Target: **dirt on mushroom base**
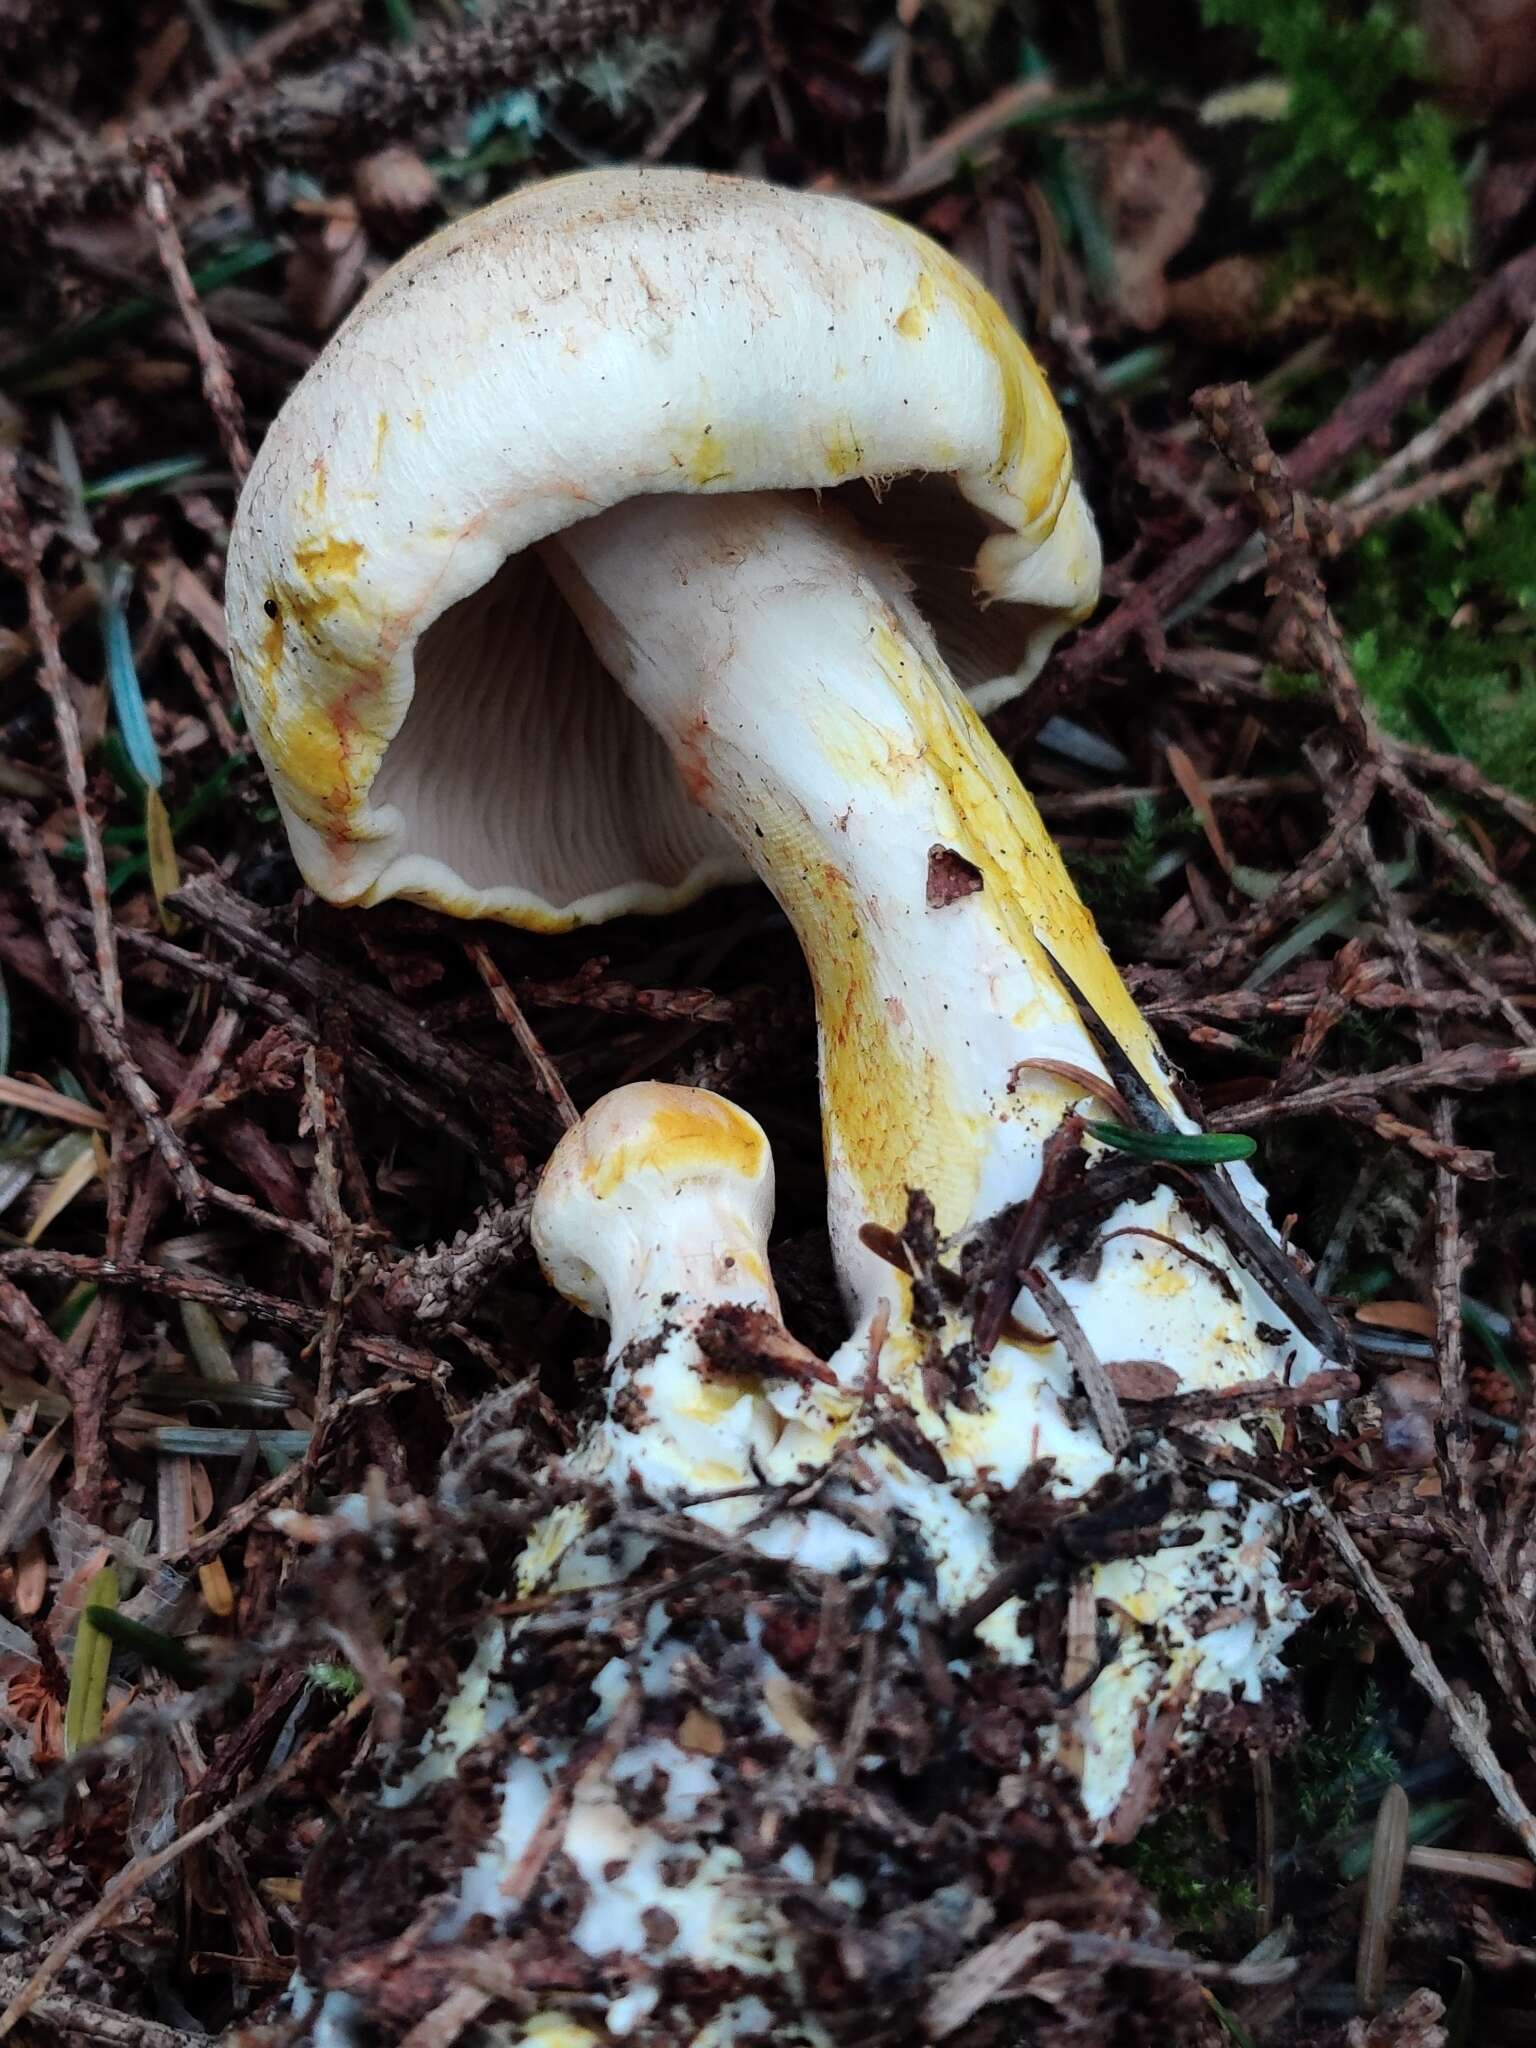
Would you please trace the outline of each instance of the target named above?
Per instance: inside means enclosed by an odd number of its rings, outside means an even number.
[[[1038,1762],[1034,1744],[1068,1702],[1067,1582],[1074,1567],[1123,1553],[1136,1521],[1133,1492],[1112,1480],[1090,1502],[1052,1503],[1035,1472],[1000,1506],[1035,1574],[1030,1596],[1042,1650],[1038,1668],[1006,1668],[946,1637],[938,1610],[914,1623],[908,1556],[853,1583],[798,1574],[704,1528],[643,1516],[654,1545],[642,1578],[617,1604],[571,1592],[521,1603],[536,1623],[511,1641],[499,1672],[518,1699],[517,1718],[470,1749],[453,1776],[395,1810],[379,1799],[377,1759],[361,1773],[306,1877],[300,1964],[309,1985],[347,1994],[349,2039],[397,2040],[465,1979],[516,1985],[515,2009],[568,2019],[575,2040],[603,2036],[603,2013],[643,1989],[645,2041],[680,2048],[736,2007],[775,2040],[928,2042],[928,2010],[949,1971],[1011,1926],[1049,1920],[1065,1931],[1165,1945],[1160,1914],[1132,1875],[1089,1851],[1068,1774]],[[707,1763],[713,1789],[704,1832],[682,1826],[671,1882],[685,1888],[702,1840],[739,1858],[742,1913],[761,1917],[793,1956],[800,1982],[744,1968],[733,1976],[665,1959],[678,1925],[660,1903],[646,1922],[651,1953],[596,1955],[573,1938],[591,1895],[579,1869],[555,1846],[525,1867],[525,1896],[501,1926],[472,1920],[447,1942],[428,1931],[458,1894],[458,1875],[493,1831],[509,1759],[580,1740],[614,1660],[636,1659],[663,1637],[687,1643],[686,1685],[641,1701],[624,1739],[638,1750],[670,1746]],[[407,1762],[439,1717],[484,1619],[511,1580],[517,1548],[507,1523],[549,1507],[547,1484],[530,1485],[525,1440],[510,1437],[504,1396],[484,1426],[472,1417],[435,1509],[381,1507],[315,1525],[303,1583],[315,1589],[383,1584],[409,1627],[401,1756]],[[1187,1978],[1080,1963],[1046,1944],[1025,1994],[979,2008],[964,2037],[984,2044],[1012,2040],[1022,2011],[1040,2048],[1194,2039],[1204,2001]],[[1282,1702],[1256,1708],[1208,1706],[1209,1730],[1225,1750],[1273,1739]],[[653,1826],[668,1802],[656,1778],[607,1786],[635,1824]],[[616,1531],[633,1505],[588,1488],[580,1495],[590,1524]],[[771,1704],[740,1682],[766,1651],[790,1695]],[[1170,1793],[1167,1759],[1149,1751],[1147,1800]],[[251,2028],[237,2037],[245,2048],[276,2038]]]

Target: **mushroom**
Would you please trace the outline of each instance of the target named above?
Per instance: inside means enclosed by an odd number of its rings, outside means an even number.
[[[763,1478],[771,1462],[816,1462],[816,1450],[797,1436],[787,1454],[785,1432],[827,1430],[805,1390],[836,1384],[826,1366],[784,1329],[766,1255],[775,1191],[771,1152],[760,1126],[745,1112],[708,1090],[639,1082],[602,1097],[559,1142],[542,1175],[531,1218],[533,1244],[550,1284],[609,1329],[605,1412],[567,1463],[569,1474],[730,1529],[758,1516]],[[779,1554],[840,1569],[859,1548],[816,1511],[794,1523],[777,1519],[757,1536]],[[531,1542],[518,1570],[525,1584],[541,1583],[566,1557],[586,1518],[574,1509],[556,1511]],[[624,1569],[633,1570],[645,1546],[630,1545]]]
[[[446,1781],[458,1779],[483,1827],[449,1891],[419,1913],[415,1945],[429,1982],[465,1946],[519,1940],[552,1898],[574,1956],[549,1982],[581,1982],[580,1967],[615,1985],[602,2014],[609,2039],[654,2025],[693,2048],[723,2048],[758,2036],[826,2048],[814,1935],[782,1903],[812,1876],[821,1819],[813,1803],[800,1811],[787,1787],[837,1784],[845,1767],[842,1723],[827,1725],[776,1655],[836,1593],[861,1588],[870,1613],[913,1639],[946,1605],[945,1551],[986,1552],[989,1520],[953,1483],[881,1444],[875,1414],[808,1500],[762,1482],[796,1432],[790,1471],[808,1462],[804,1432],[854,1413],[829,1371],[782,1327],[766,1257],[774,1187],[768,1142],[750,1115],[704,1091],[647,1082],[605,1096],[561,1140],[542,1177],[531,1218],[535,1248],[552,1285],[608,1327],[607,1403],[563,1465],[581,1490],[536,1526],[517,1566],[524,1611],[492,1621],[429,1740],[384,1782],[379,1804],[409,1842],[432,1825]],[[724,1606],[729,1628],[685,1597],[688,1580],[652,1565],[657,1507],[700,1522],[793,1571]],[[1216,1581],[1192,1539],[1220,1549],[1238,1494],[1218,1484],[1175,1550],[1100,1570],[1097,1590],[1149,1625]],[[553,1717],[535,1713],[523,1685],[546,1683],[540,1629],[559,1595],[582,1603],[584,1644],[603,1646]],[[994,1918],[992,1903],[966,1883],[949,1883],[919,1908],[937,1963],[956,1960]],[[369,2012],[353,1992],[300,1985],[294,2008],[318,2048],[360,2048]],[[519,2037],[529,2044],[596,2042],[554,1989]],[[837,1910],[858,1906],[865,1882],[822,1845],[819,1897]],[[1174,1650],[1185,1691],[1196,1668],[1189,1649],[1234,1627],[1209,1611]],[[912,1573],[900,1525],[924,1537],[935,1583]],[[1069,1733],[1079,1752],[1095,1743],[1091,1718]],[[1281,1612],[1285,1597],[1271,1569],[1264,1592]],[[601,1496],[618,1514],[592,1515]],[[1049,1751],[1049,1725],[1032,1740]]]
[[[760,1396],[737,1376],[714,1371],[700,1341],[706,1327],[732,1312],[738,1320],[777,1318],[777,1303],[767,1265],[766,1239],[773,1208],[774,1178],[769,1144],[754,1118],[706,1090],[638,1082],[603,1097],[565,1134],[542,1174],[531,1218],[532,1241],[546,1276],[562,1295],[610,1327],[605,1419],[576,1460],[576,1470],[607,1478],[622,1493],[634,1488],[657,1504],[754,1485],[753,1457],[767,1454],[776,1433]]]
[[[826,1371],[783,1327],[766,1257],[774,1188],[770,1146],[754,1119],[717,1095],[689,1088],[642,1082],[604,1096],[563,1138],[543,1173],[532,1215],[533,1243],[551,1284],[609,1328],[607,1406],[565,1462],[566,1480],[604,1484],[620,1507],[633,1497],[727,1530],[758,1518],[752,1541],[769,1554],[827,1574],[885,1560],[884,1546],[814,1507],[764,1520],[758,1463],[783,1428],[751,1360],[791,1388]],[[518,1593],[587,1596],[589,1637],[613,1636],[613,1656],[595,1671],[590,1712],[571,1730],[531,1729],[513,1756],[498,1759],[493,1823],[430,1928],[433,1944],[454,1944],[471,1921],[516,1924],[534,1872],[558,1849],[582,1899],[569,1941],[595,1964],[620,1957],[635,1986],[608,2006],[607,2033],[626,2034],[654,2010],[665,1970],[772,1981],[797,2004],[803,1997],[792,1933],[769,1890],[750,1883],[724,1823],[732,1802],[720,1724],[696,1702],[687,1661],[692,1647],[668,1617],[665,1583],[638,1608],[639,1630],[626,1641],[616,1626],[653,1544],[613,1522],[594,1530],[579,1497],[555,1508],[533,1532],[518,1562]],[[518,1668],[529,1622],[492,1621],[425,1748],[381,1796],[387,1810],[413,1807],[519,1719]],[[757,1632],[732,1650],[733,1670],[718,1677],[743,1700],[759,1700],[766,1727],[805,1737],[793,1686]],[[354,2048],[360,2009],[351,1994],[302,1988],[295,2004],[322,2048]],[[530,2022],[528,2040],[592,2038],[554,2008]],[[721,2048],[736,2038],[735,2004],[720,1998],[713,2022]]]
[[[982,1602],[998,1566],[989,1502],[1050,1458],[1056,1494],[1081,1495],[1123,1465],[1140,1484],[1150,1461],[1076,1412],[1086,1360],[1151,1362],[1187,1391],[1312,1370],[1327,1318],[1302,1316],[1251,1175],[1207,1176],[1253,1242],[1244,1260],[1175,1186],[1131,1193],[1102,1223],[1090,1270],[1047,1248],[1036,1259],[1056,1320],[1026,1324],[944,1382],[973,1335],[961,1307],[920,1329],[910,1283],[865,1245],[866,1229],[899,1230],[911,1188],[932,1200],[944,1260],[963,1271],[1039,1181],[1045,1148],[1075,1111],[1095,1115],[1117,1086],[1160,1128],[1191,1131],[1160,1049],[1111,962],[1034,807],[977,714],[1018,690],[1097,593],[1100,551],[1039,369],[992,299],[950,256],[900,223],[842,200],[676,170],[619,170],[554,180],[458,223],[414,252],[377,284],[294,392],[264,444],[237,511],[228,578],[232,661],[305,878],[333,901],[373,904],[393,895],[545,930],[680,904],[714,882],[756,871],[794,923],[816,987],[832,1243],[857,1326],[823,1384],[779,1388],[765,1411],[733,1416],[731,1447],[781,1478],[831,1458],[869,1391],[928,1451],[878,1457],[891,1505],[921,1530],[944,1603],[959,1614]],[[1110,1662],[1081,1703],[1082,1799],[1100,1833],[1124,1833],[1140,1743],[1181,1741],[1211,1692],[1256,1694],[1298,1612],[1277,1586],[1269,1515],[1227,1488],[1181,1552],[1099,1565],[1089,1583]],[[666,1485],[688,1434],[668,1410],[623,1455],[647,1485]],[[1028,1616],[1011,1600],[984,1616],[979,1633],[1000,1658],[1028,1661]],[[555,1270],[611,1288],[614,1275],[563,1238]],[[1244,1441],[1242,1424],[1207,1424],[1212,1447]]]
[[[371,904],[396,896],[548,930],[675,906],[750,870],[729,827],[697,804],[689,770],[613,684],[557,590],[540,542],[621,502],[683,495],[711,500],[788,487],[836,492],[911,562],[932,616],[948,624],[955,669],[991,703],[1018,690],[1064,626],[1093,605],[1101,561],[1059,416],[1036,364],[994,301],[952,257],[901,223],[846,201],[694,172],[655,168],[581,173],[529,188],[448,228],[411,252],[373,287],[289,398],[264,441],[237,508],[226,586],[237,683],[307,882],[332,901]]]

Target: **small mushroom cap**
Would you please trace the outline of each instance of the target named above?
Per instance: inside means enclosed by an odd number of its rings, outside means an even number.
[[[952,256],[906,225],[847,200],[693,172],[644,167],[577,174],[531,188],[451,226],[411,253],[371,290],[293,393],[263,444],[237,510],[227,578],[231,657],[243,702],[307,882],[331,901],[373,903],[394,895],[547,930],[673,906],[747,870],[720,826],[694,805],[666,747],[606,675],[534,551],[540,540],[640,493],[837,489],[903,563],[956,674],[990,706],[1023,685],[1056,635],[1096,601],[1101,557],[1057,408],[1032,357],[994,300]]]
[[[651,1319],[664,1295],[676,1319],[729,1302],[777,1308],[765,1257],[774,1204],[774,1166],[767,1138],[751,1115],[706,1090],[645,1081],[605,1095],[562,1139],[545,1168],[531,1214],[531,1241],[552,1286],[590,1315],[610,1321],[615,1344]]]

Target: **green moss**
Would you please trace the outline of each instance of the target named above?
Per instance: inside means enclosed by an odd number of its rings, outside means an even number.
[[[1536,796],[1536,470],[1533,465],[1500,501],[1484,496],[1460,516],[1437,504],[1402,518],[1363,541],[1356,558],[1354,583],[1339,606],[1356,673],[1387,727],[1401,737],[1465,755],[1497,780]]]
[[[1452,122],[1424,92],[1422,50],[1402,0],[1377,0],[1363,9],[1340,0],[1200,0],[1202,14],[1211,25],[1234,27],[1252,36],[1259,59],[1281,72],[1288,90],[1284,114],[1256,131],[1252,148],[1252,206],[1257,217],[1281,219],[1291,231],[1287,250],[1296,272],[1318,271],[1346,257],[1352,278],[1388,298],[1412,298],[1462,258],[1466,241],[1467,201]]]
[[[1249,1875],[1234,1873],[1232,1849],[1213,1826],[1205,1810],[1196,1804],[1176,1807],[1144,1828],[1125,1853],[1125,1862],[1156,1899],[1163,1912],[1180,1934],[1216,1938],[1226,1932],[1230,1923],[1242,1919],[1245,1936],[1255,1910],[1256,1894]]]
[[[1187,808],[1162,817],[1154,800],[1142,799],[1134,805],[1128,831],[1120,848],[1112,854],[1084,854],[1071,859],[1072,874],[1087,904],[1112,935],[1146,912],[1148,896],[1156,878],[1156,867],[1167,844],[1188,834],[1196,822]]]
[[[1363,1795],[1397,1780],[1401,1767],[1388,1732],[1379,1695],[1371,1682],[1358,1683],[1358,1665],[1346,1660],[1332,1673],[1333,1685],[1323,1728],[1307,1735],[1278,1772],[1277,1793],[1282,1810],[1289,1813],[1297,1842],[1313,1847],[1339,1839],[1354,1824]]]

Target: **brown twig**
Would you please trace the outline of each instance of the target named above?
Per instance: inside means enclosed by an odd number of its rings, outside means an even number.
[[[124,1015],[104,857],[96,824],[89,807],[87,778],[79,724],[61,649],[58,627],[48,597],[32,530],[19,492],[15,452],[0,448],[0,561],[18,577],[25,591],[29,624],[39,657],[39,678],[49,699],[83,850],[87,894],[90,906],[102,1000],[110,1017],[120,1026]]]
[[[1388,979],[1357,987],[1353,999],[1356,1006],[1365,1010],[1420,1012],[1485,1019],[1497,1008],[1523,1043],[1536,1045],[1536,1031],[1514,1002],[1489,976],[1470,970],[1461,959],[1455,964],[1470,982],[1466,990],[1436,988],[1410,989]],[[1211,1017],[1239,1023],[1271,1018],[1305,1018],[1313,1008],[1316,995],[1306,990],[1273,992],[1268,987],[1154,996],[1140,1004],[1144,1017],[1159,1023],[1187,1024],[1192,1018]],[[1436,947],[1436,934],[1421,933],[1425,946]]]
[[[208,2037],[116,2009],[67,1989],[36,1999],[30,2009],[31,2021],[56,2041],[83,2044],[99,2044],[99,2048],[205,2048]],[[0,1997],[13,2000],[27,1983],[26,1973],[10,1963],[0,1963]]]
[[[1466,1260],[1460,1223],[1458,1177],[1446,1162],[1435,1165],[1433,1290],[1436,1308],[1436,1350],[1441,1392],[1441,1429],[1452,1494],[1462,1513],[1473,1512],[1468,1473],[1471,1451],[1463,1350],[1462,1273]],[[1365,827],[1357,842],[1360,864],[1382,913],[1389,942],[1398,959],[1405,982],[1421,990],[1424,985],[1422,954],[1418,937],[1392,889]],[[1455,1144],[1454,1110],[1448,1094],[1437,1093],[1431,1110],[1434,1140],[1443,1148]],[[1425,1062],[1442,1057],[1442,1042],[1438,1022],[1430,1013],[1419,1013],[1414,1023]]]
[[[1336,509],[1346,519],[1358,509],[1379,505],[1384,498],[1393,494],[1398,479],[1430,464],[1443,448],[1473,425],[1488,408],[1507,395],[1515,394],[1530,378],[1536,342],[1536,327],[1529,327],[1518,348],[1484,378],[1440,410],[1434,419],[1373,471],[1343,494]],[[1527,321],[1531,314],[1528,294],[1522,311]]]
[[[79,1504],[97,1513],[100,1487],[106,1475],[107,1459],[104,1424],[108,1395],[122,1361],[128,1302],[126,1291],[107,1286],[101,1289],[101,1306],[82,1365],[74,1412],[74,1496]],[[115,1264],[137,1262],[170,1198],[173,1187],[163,1161],[153,1157],[123,1215],[109,1215],[108,1254]],[[181,1082],[170,1117],[196,1103],[227,1057],[239,1023],[236,1012],[225,1010],[216,1017]],[[113,1168],[122,1164],[121,1139],[113,1144]],[[109,1188],[117,1186],[115,1172]]]
[[[42,1962],[0,2014],[0,2040],[9,2036],[29,2016],[68,1962],[93,1935],[113,1924],[122,1908],[154,1877],[201,1843],[213,1837],[307,1767],[316,1746],[332,1737],[334,1726],[315,1733],[282,1764],[216,1812],[183,1832],[159,1849],[137,1856],[111,1880],[96,1903],[52,1942]],[[370,1695],[363,1690],[348,1705],[340,1721],[353,1722],[370,1703]]]
[[[1301,652],[1325,684],[1351,753],[1358,760],[1374,757],[1370,726],[1362,691],[1345,654],[1342,636],[1332,615],[1317,563],[1316,537],[1307,524],[1307,509],[1295,476],[1270,445],[1247,384],[1203,387],[1191,397],[1191,408],[1212,441],[1237,472],[1256,511],[1268,552],[1273,586],[1283,591],[1296,627]]]
[[[157,933],[119,926],[118,941],[131,954],[139,954],[196,983],[216,988],[221,994],[277,1024],[305,1045],[318,1042],[316,1027],[279,991],[241,973],[227,962],[208,959]],[[362,1046],[352,1047],[351,1070],[370,1091],[399,1108],[425,1130],[446,1135],[481,1162],[483,1169],[494,1176],[496,1168],[484,1159],[484,1132],[475,1130],[442,1103],[422,1091]],[[74,918],[77,914],[67,905],[65,914]]]
[[[566,1129],[572,1129],[580,1119],[580,1115],[556,1067],[527,1021],[512,991],[484,945],[473,943],[465,946],[465,952],[486,986],[498,1014],[511,1029],[533,1072],[538,1085],[554,1105]]]
[[[13,804],[0,805],[0,832],[15,855],[40,917],[47,945],[66,980],[77,1009],[121,1093],[139,1119],[167,1169],[190,1216],[201,1216],[204,1198],[202,1180],[184,1145],[169,1125],[154,1094],[134,1060],[123,1031],[120,984],[115,1011],[94,979],[73,935],[51,867],[39,849],[23,813]]]
[[[1390,520],[1493,480],[1514,464],[1530,457],[1531,446],[1518,439],[1466,459],[1463,463],[1430,473],[1416,482],[1351,505],[1347,499],[1331,504],[1323,544],[1325,552],[1333,556]]]
[[[1322,1368],[1293,1386],[1270,1377],[1216,1389],[1197,1389],[1141,1402],[1120,1396],[1130,1404],[1137,1427],[1165,1430],[1202,1422],[1240,1420],[1271,1413],[1284,1413],[1351,1397],[1359,1391],[1359,1376],[1343,1368]]]
[[[1414,1062],[1403,1063],[1368,1074],[1334,1077],[1288,1095],[1222,1109],[1222,1127],[1242,1130],[1282,1116],[1308,1114],[1354,1102],[1365,1102],[1394,1090],[1417,1092],[1433,1089],[1479,1089],[1536,1076],[1536,1048],[1466,1045]]]
[[[1454,1745],[1491,1794],[1501,1814],[1516,1833],[1529,1856],[1536,1862],[1536,1819],[1492,1749],[1487,1732],[1460,1695],[1443,1676],[1428,1649],[1411,1628],[1398,1602],[1393,1598],[1339,1517],[1313,1492],[1306,1497],[1306,1509],[1322,1529],[1394,1637],[1418,1682],[1448,1724]]]
[[[279,1327],[314,1335],[323,1323],[322,1311],[238,1283],[171,1267],[27,1247],[0,1251],[0,1275],[27,1274],[135,1288],[163,1298],[196,1301],[214,1309],[245,1314]],[[396,1340],[352,1330],[345,1335],[344,1348],[367,1360],[420,1376],[435,1374],[439,1362],[430,1354]]]
[[[37,146],[0,155],[0,209],[13,235],[36,230],[46,222],[130,209],[140,196],[143,149],[153,145],[175,163],[182,192],[199,191],[224,178],[238,179],[273,159],[292,167],[322,165],[341,154],[350,159],[384,142],[414,135],[427,125],[528,81],[549,68],[571,64],[621,39],[657,31],[676,15],[672,0],[546,0],[537,8],[500,9],[488,20],[391,49],[365,45],[314,73],[292,78],[234,76],[217,82],[152,125],[145,123],[122,137],[75,146]]]
[[[255,1488],[211,1529],[195,1535],[183,1551],[163,1557],[160,1562],[177,1566],[190,1573],[214,1559],[229,1543],[259,1522],[269,1509],[278,1505],[288,1493],[294,1490],[307,1473],[304,1461],[296,1460]]]
[[[173,188],[165,163],[152,157],[144,177],[144,210],[150,224],[159,257],[191,339],[199,367],[204,393],[237,485],[242,484],[252,461],[245,432],[243,408],[223,345],[214,337],[192,279],[171,210]]]
[[[1046,819],[1067,819],[1107,809],[1131,809],[1142,803],[1168,799],[1181,793],[1172,784],[1148,784],[1066,792],[1039,791],[1035,795],[1036,807]],[[1204,792],[1211,798],[1233,801],[1315,793],[1314,778],[1299,772],[1263,776],[1234,775],[1206,778]]]
[[[1049,1276],[1037,1268],[1024,1272],[1022,1282],[1038,1303],[1082,1385],[1106,1450],[1117,1460],[1129,1443],[1131,1434],[1117,1393],[1069,1304]]]
[[[1053,1198],[1071,1174],[1081,1175],[1087,1164],[1082,1148],[1083,1124],[1081,1117],[1069,1117],[1052,1133],[1043,1150],[1039,1179],[1020,1211],[976,1315],[973,1339],[978,1357],[989,1358],[1011,1317],[1013,1304],[1028,1269],[1033,1266],[1050,1227]]]
[[[1391,363],[1371,384],[1351,395],[1290,453],[1287,465],[1293,485],[1309,490],[1357,449],[1382,433],[1406,406],[1504,320],[1528,321],[1536,298],[1536,250],[1527,250],[1509,261],[1453,314]],[[1254,525],[1245,506],[1231,505],[1129,592],[1105,618],[1082,635],[1054,661],[1029,694],[999,716],[998,731],[1005,748],[1014,752],[1032,740],[1050,717],[1071,708],[1133,638],[1157,636],[1163,620],[1248,538]]]
[[[1440,807],[1413,783],[1400,763],[1389,760],[1383,765],[1383,780],[1410,821],[1420,826],[1451,865],[1457,868],[1474,893],[1506,927],[1536,963],[1536,921],[1517,892],[1504,882]]]
[[[1139,1968],[1244,1984],[1264,1984],[1286,1979],[1296,1970],[1293,1958],[1225,1965],[1202,1960],[1184,1952],[1110,1934],[1072,1931],[1043,1919],[1005,1933],[971,1955],[936,1985],[924,2008],[925,2037],[935,2042],[947,2038],[986,2006],[1024,1987],[1043,1956],[1054,1953],[1072,1962],[1108,1968]]]
[[[393,1312],[404,1312],[423,1325],[443,1324],[465,1315],[503,1268],[521,1255],[528,1238],[531,1198],[524,1196],[511,1206],[493,1205],[481,1212],[470,1229],[459,1232],[451,1242],[423,1249],[401,1260],[389,1274],[384,1292],[385,1306]]]
[[[340,1004],[366,1034],[408,1065],[469,1103],[480,1100],[489,1085],[519,1106],[546,1117],[537,1095],[505,1066],[433,1034],[405,1004],[383,990],[368,985],[284,941],[263,926],[253,906],[213,876],[201,876],[185,884],[174,897],[174,907],[243,954],[271,969],[280,979],[317,1003],[329,1000]]]
[[[1383,741],[1384,750],[1394,763],[1435,780],[1448,783],[1458,794],[1501,810],[1521,830],[1536,836],[1536,805],[1509,788],[1494,782],[1464,756],[1443,754],[1427,748],[1388,738]]]
[[[332,1089],[322,1083],[316,1047],[305,1048],[304,1063],[306,1114],[316,1145],[316,1181],[320,1213],[329,1243],[330,1281],[317,1344],[319,1365],[315,1402],[316,1432],[306,1461],[311,1463],[320,1434],[320,1426],[330,1406],[348,1288],[353,1246],[353,1227],[342,1202],[333,1135],[336,1112]]]
[[[1265,899],[1225,929],[1203,955],[1189,965],[1186,978],[1190,985],[1205,991],[1212,981],[1224,980],[1253,960],[1253,956],[1327,893],[1347,857],[1349,841],[1368,811],[1378,785],[1376,764],[1367,761],[1354,776],[1325,836]]]
[[[1246,384],[1204,388],[1190,402],[1214,442],[1239,474],[1257,512],[1268,553],[1273,587],[1285,597],[1298,652],[1324,682],[1361,780],[1370,774],[1393,795],[1408,818],[1423,829],[1443,855],[1536,960],[1536,922],[1518,894],[1499,877],[1385,747],[1348,658],[1343,637],[1330,608],[1317,562],[1318,536],[1308,528],[1307,509],[1292,474],[1271,447]],[[1355,842],[1366,806],[1346,803],[1329,838],[1339,850]],[[1208,975],[1237,951],[1230,936],[1199,967]],[[1352,819],[1346,834],[1338,831],[1346,817]]]

